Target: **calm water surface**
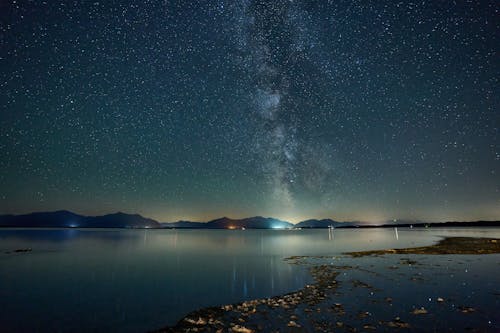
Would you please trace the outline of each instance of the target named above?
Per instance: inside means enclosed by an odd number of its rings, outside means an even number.
[[[68,332],[107,331],[142,332],[174,323],[187,313],[201,307],[238,302],[247,299],[267,297],[299,289],[312,280],[303,267],[285,263],[282,258],[294,255],[336,255],[348,251],[428,245],[434,243],[442,236],[500,237],[500,228],[405,229],[387,229],[310,230],[155,230],[23,229],[0,229],[0,320],[2,332]],[[5,253],[12,250],[29,247],[34,250],[29,253]]]

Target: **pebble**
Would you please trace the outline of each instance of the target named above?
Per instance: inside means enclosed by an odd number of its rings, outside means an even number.
[[[236,325],[232,327],[231,330],[236,333],[253,333],[254,331],[250,329],[243,326],[237,325]]]
[[[426,314],[429,312],[423,307],[419,308],[421,309],[414,309],[412,312],[412,314],[417,315]]]

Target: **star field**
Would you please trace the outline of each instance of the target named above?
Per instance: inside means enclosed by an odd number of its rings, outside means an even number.
[[[67,209],[91,215],[116,211],[137,212],[164,222],[180,219],[205,220],[226,215],[233,217],[264,215],[296,221],[310,217],[376,221],[395,218],[438,220],[496,219],[500,218],[499,62],[499,7],[495,1],[433,2],[353,1],[292,1],[220,0],[216,1],[9,1],[0,3],[0,213],[18,213],[39,210]]]

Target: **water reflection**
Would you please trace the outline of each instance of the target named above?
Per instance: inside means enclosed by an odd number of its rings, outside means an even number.
[[[75,228],[61,229],[50,229],[46,228],[42,229],[17,229],[7,228],[0,230],[0,241],[11,241],[15,240],[19,242],[65,242],[83,238],[96,239],[100,239],[108,241],[121,241],[125,239],[132,240],[138,238],[133,233],[125,232],[117,232],[117,229],[79,229]],[[141,232],[144,230],[133,230],[136,232]]]
[[[244,299],[267,297],[299,289],[311,281],[304,267],[286,264],[282,258],[295,255],[336,255],[343,252],[394,247],[429,245],[443,236],[459,235],[500,236],[500,229],[443,229],[425,230],[396,228],[355,230],[329,229],[327,238],[324,230],[248,230],[244,231],[204,230],[22,230],[6,229],[0,230],[0,320],[4,331],[66,332],[119,330],[132,332],[145,331],[168,324],[172,324],[188,312],[200,307],[239,302]],[[14,249],[32,247],[33,252],[26,254],[4,254]],[[30,322],[25,318],[38,318]]]
[[[334,229],[333,227],[329,227],[328,230],[328,236],[330,241],[333,240],[334,240]]]

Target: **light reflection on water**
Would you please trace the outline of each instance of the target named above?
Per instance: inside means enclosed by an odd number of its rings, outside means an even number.
[[[304,267],[286,264],[282,258],[295,255],[333,255],[351,251],[428,245],[438,240],[440,236],[463,236],[500,237],[500,228],[409,229],[391,229],[251,230],[84,230],[76,229],[28,230],[0,229],[0,321],[6,331],[27,332],[38,330],[42,332],[63,331],[144,331],[174,323],[188,312],[204,306],[232,303],[247,299],[266,297],[299,289],[311,280]],[[8,254],[4,252],[27,247],[34,249],[31,253]]]

